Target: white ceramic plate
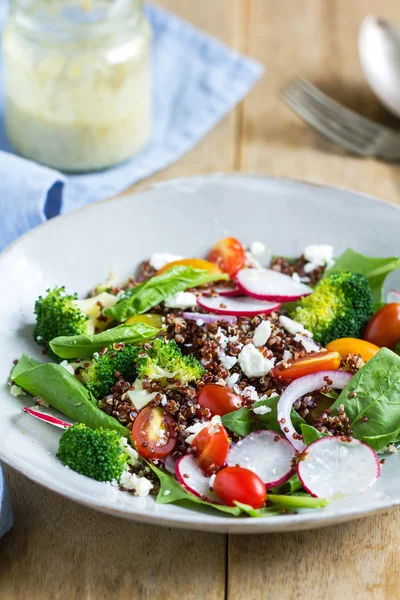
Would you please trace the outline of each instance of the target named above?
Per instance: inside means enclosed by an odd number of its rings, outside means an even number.
[[[326,509],[295,515],[255,519],[226,517],[211,511],[198,512],[171,505],[157,505],[152,498],[137,498],[77,474],[63,467],[55,457],[60,434],[58,430],[35,420],[20,411],[25,399],[13,399],[7,391],[6,382],[13,359],[26,352],[40,359],[40,352],[32,340],[34,300],[50,286],[65,285],[68,290],[84,294],[95,284],[105,279],[111,267],[117,270],[121,278],[132,272],[138,262],[157,250],[190,256],[203,256],[215,241],[228,235],[234,235],[247,244],[257,239],[267,242],[276,254],[298,255],[307,243],[333,243],[338,254],[349,246],[358,251],[377,256],[399,254],[400,209],[370,197],[339,189],[308,185],[293,181],[236,175],[216,175],[170,181],[143,192],[90,206],[47,223],[24,236],[0,256],[0,383],[0,438],[0,458],[33,480],[71,499],[104,512],[148,523],[220,532],[255,533],[304,529],[322,526],[371,514],[400,504],[400,454],[389,457],[378,483],[364,495],[332,503]],[[391,274],[388,286],[400,288],[400,273]]]

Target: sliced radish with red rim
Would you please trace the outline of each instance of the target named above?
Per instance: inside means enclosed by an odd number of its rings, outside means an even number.
[[[228,297],[216,296],[212,297],[204,296],[200,296],[198,299],[198,304],[203,308],[211,312],[218,314],[224,314],[238,316],[255,316],[261,314],[268,314],[279,309],[281,305],[276,302],[272,302],[258,301],[245,296],[239,297]]]
[[[380,475],[380,461],[372,448],[359,440],[344,441],[338,437],[324,437],[311,444],[306,450],[304,459],[299,461],[297,468],[299,478],[303,486],[312,496],[320,498],[336,498],[363,493],[376,482]]]
[[[26,407],[22,407],[22,411],[46,423],[60,428],[65,430],[73,425],[65,421],[59,419],[48,413],[42,412],[34,408]]]
[[[226,287],[218,286],[214,287],[214,291],[220,295],[220,296],[227,297],[234,297],[242,295],[243,293],[240,287],[236,285],[233,287]]]
[[[231,446],[228,454],[227,461],[228,466],[238,466],[252,470],[258,475],[265,484],[267,489],[275,487],[284,483],[293,473],[293,467],[292,462],[295,458],[296,452],[292,444],[281,435],[274,431],[266,430],[261,430],[249,434],[242,440]]]
[[[214,492],[210,490],[210,478],[204,474],[193,456],[188,454],[179,459],[176,464],[175,473],[179,482],[187,491],[204,500],[213,503],[221,504]]]
[[[299,452],[303,451],[306,446],[296,431],[291,420],[291,411],[294,403],[300,398],[307,394],[318,390],[327,386],[331,389],[343,389],[352,378],[352,374],[342,371],[322,371],[320,372],[304,376],[294,381],[286,388],[278,402],[277,411],[278,422],[283,432],[286,437]]]
[[[243,291],[247,295],[260,300],[278,301],[280,302],[293,301],[312,293],[312,289],[308,286],[300,282],[295,281],[289,276],[270,269],[252,268],[245,268],[238,272],[236,278],[238,285]]]

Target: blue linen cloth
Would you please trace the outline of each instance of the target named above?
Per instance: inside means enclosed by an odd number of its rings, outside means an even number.
[[[68,176],[15,155],[7,140],[4,124],[4,94],[0,62],[0,251],[23,233],[52,217],[83,205],[115,195],[136,182],[173,163],[198,143],[245,95],[262,74],[263,68],[259,63],[243,56],[174,15],[156,6],[146,5],[146,11],[153,30],[153,55],[154,101],[153,134],[149,144],[141,153],[126,163],[105,171],[80,175]],[[2,472],[0,466],[0,538],[13,523]],[[7,2],[0,2],[0,28],[5,24],[7,11]]]

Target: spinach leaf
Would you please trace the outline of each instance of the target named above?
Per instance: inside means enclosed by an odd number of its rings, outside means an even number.
[[[127,436],[129,431],[115,419],[98,408],[97,402],[84,385],[63,367],[57,364],[51,363],[42,364],[38,363],[34,365],[29,357],[24,355],[12,371],[11,376],[15,383],[33,396],[40,396],[51,406],[74,421],[84,424],[94,429],[101,427],[117,431],[120,435]],[[25,364],[27,370],[22,370]]]
[[[324,273],[326,274],[346,270],[362,274],[368,279],[375,308],[376,311],[383,300],[383,284],[388,274],[400,267],[400,257],[376,258],[363,255],[358,253],[351,249],[347,249],[342,255],[337,258],[334,265]]]
[[[282,494],[287,495],[302,489],[302,485],[298,477],[297,473],[293,474],[286,482],[279,486],[270,490],[271,493],[276,494]]]
[[[20,374],[28,370],[41,365],[42,363],[39,362],[25,354],[23,354],[14,367],[10,376],[13,381]]]
[[[301,432],[303,436],[304,442],[307,446],[319,439],[328,436],[328,434],[320,432],[315,428],[314,427],[307,424],[302,424],[301,427]]]
[[[53,352],[58,356],[64,359],[72,359],[76,358],[83,359],[92,357],[93,353],[98,351],[107,346],[120,342],[124,342],[130,344],[139,344],[147,340],[154,338],[160,330],[144,323],[138,322],[130,324],[125,324],[112,328],[100,333],[91,335],[60,336],[55,338],[50,342],[50,346]]]
[[[352,435],[370,445],[375,451],[379,451],[391,441],[395,441],[400,433],[400,357],[389,349],[381,348],[378,353],[363,366],[353,377],[332,406],[332,411],[343,403],[346,414],[350,421],[350,428],[354,431]]]
[[[227,414],[222,417],[222,421],[223,425],[236,434],[241,436],[245,436],[252,432],[259,429],[272,430],[281,433],[281,429],[277,419],[277,407],[280,396],[277,396],[266,399],[254,403],[253,408],[264,406],[271,408],[271,411],[262,415],[255,414],[251,408],[242,408]],[[296,411],[292,410],[291,416],[294,427],[299,431],[301,424],[305,423],[301,416]]]
[[[228,275],[221,273],[211,273],[205,270],[192,268],[187,266],[178,265],[161,274],[151,278],[128,291],[114,306],[105,310],[104,313],[117,321],[122,322],[133,316],[144,313],[153,307],[159,304],[167,298],[179,292],[190,288],[194,288],[207,283],[224,279],[228,279]]]

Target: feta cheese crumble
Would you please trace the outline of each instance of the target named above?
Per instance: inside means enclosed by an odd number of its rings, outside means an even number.
[[[270,337],[272,332],[271,324],[268,320],[266,321],[262,321],[256,328],[254,332],[253,338],[253,342],[256,347],[264,346]]]
[[[196,295],[191,292],[183,292],[181,291],[169,297],[165,301],[165,306],[168,308],[174,308],[184,310],[188,308],[191,308],[197,305],[197,300]]]
[[[252,343],[245,345],[238,356],[239,363],[242,370],[245,375],[250,378],[257,377],[261,377],[269,373],[273,367],[276,359],[267,359],[262,354]]]
[[[20,387],[14,384],[13,384],[10,389],[10,394],[14,397],[22,396],[26,395],[26,392]]]
[[[60,366],[64,367],[70,374],[75,375],[75,371],[73,367],[66,361],[68,360],[65,360],[60,363]]]
[[[250,245],[249,249],[245,251],[246,262],[247,266],[250,266],[255,268],[268,267],[270,263],[271,257],[271,249],[261,242],[255,241]]]
[[[222,425],[221,416],[216,415],[210,420],[212,421],[207,421],[195,423],[187,428],[186,427],[186,432],[191,434],[186,438],[185,442],[191,445],[194,439],[199,432],[204,428],[208,427],[211,434],[218,433],[220,425]]]
[[[237,363],[237,359],[238,358],[225,355],[221,355],[220,358],[221,363],[223,367],[229,371]]]
[[[165,265],[175,261],[180,260],[184,257],[183,256],[166,253],[154,253],[151,257],[149,262],[150,266],[157,270],[157,271],[165,266]]]
[[[303,254],[307,262],[304,268],[304,273],[309,273],[321,266],[331,267],[335,262],[333,257],[334,251],[334,247],[330,245],[323,244],[319,245],[312,245],[308,246],[304,249]]]
[[[216,476],[216,474],[214,474],[210,476],[209,481],[209,486],[212,490],[213,488],[214,483]]]
[[[247,386],[242,390],[242,395],[246,398],[251,400],[255,402],[259,400],[259,397],[257,392],[254,386]]]
[[[233,373],[226,381],[226,383],[227,387],[232,388],[236,385],[239,380],[240,377],[238,373]]]
[[[283,315],[279,316],[279,321],[283,328],[289,333],[293,335],[300,333],[305,333],[311,338],[313,334],[304,328],[302,324],[286,316]]]
[[[263,415],[268,413],[272,411],[272,408],[267,406],[260,406],[252,409],[255,414],[259,415]]]

